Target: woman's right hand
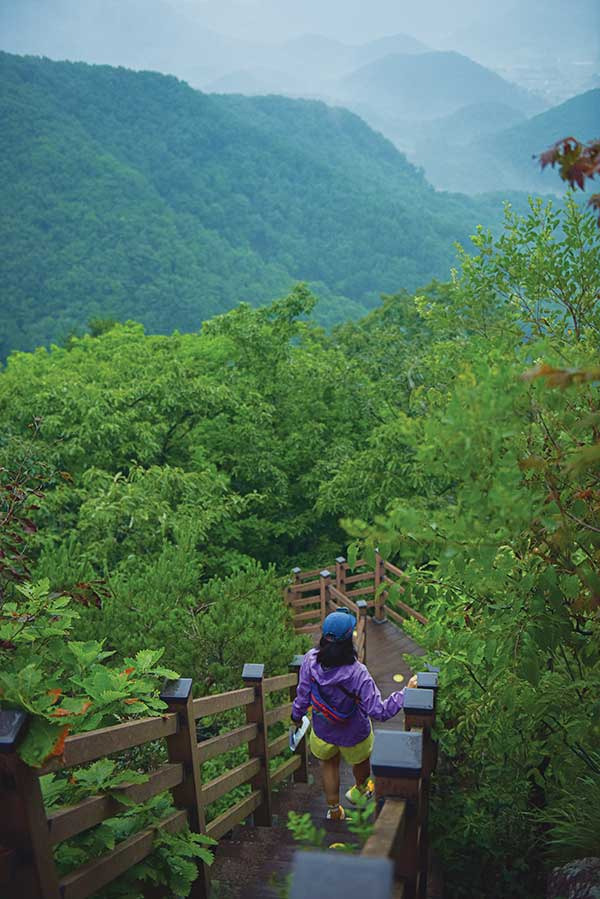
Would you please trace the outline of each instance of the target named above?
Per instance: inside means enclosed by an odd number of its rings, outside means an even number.
[[[407,685],[408,688],[415,688],[417,687],[417,683],[418,677],[417,675],[413,675],[410,679]]]

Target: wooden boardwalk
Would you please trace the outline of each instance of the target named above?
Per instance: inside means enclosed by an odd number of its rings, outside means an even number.
[[[289,872],[297,845],[286,827],[288,811],[309,812],[316,826],[325,828],[327,833],[326,846],[334,842],[349,842],[350,835],[345,824],[325,821],[326,803],[321,789],[318,762],[310,756],[308,784],[284,784],[273,796],[274,825],[270,828],[240,826],[233,831],[229,839],[222,840],[217,849],[212,874],[215,885],[215,899],[276,899],[280,894],[272,880],[282,883]],[[420,647],[391,621],[376,625],[371,618],[367,621],[367,666],[379,687],[384,698],[406,685],[412,673],[402,658],[403,653],[422,655]],[[353,783],[351,768],[341,762],[341,796]],[[403,717],[401,713],[386,723],[374,722],[374,728],[403,729]],[[405,679],[399,684],[392,679],[400,673]]]

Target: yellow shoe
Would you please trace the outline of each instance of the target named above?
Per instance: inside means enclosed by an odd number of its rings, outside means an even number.
[[[326,816],[327,820],[340,821],[344,820],[346,816],[344,808],[340,805],[337,806],[329,807]]]
[[[357,804],[361,797],[364,797],[367,801],[373,798],[375,786],[373,780],[369,778],[362,788],[355,784],[344,794],[348,801],[355,805]]]

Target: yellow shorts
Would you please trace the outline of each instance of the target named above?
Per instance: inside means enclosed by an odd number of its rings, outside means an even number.
[[[355,765],[359,764],[369,757],[372,751],[374,740],[373,730],[371,729],[370,735],[364,740],[352,746],[338,746],[329,743],[321,739],[311,730],[309,741],[310,748],[314,756],[320,760],[328,760],[334,758],[338,752],[341,753],[342,757],[348,764]]]

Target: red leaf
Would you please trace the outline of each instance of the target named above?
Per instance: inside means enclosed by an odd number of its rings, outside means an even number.
[[[47,759],[54,757],[58,757],[63,754],[64,750],[65,741],[69,732],[69,726],[67,725],[61,729],[57,741],[51,751],[47,757]]]

